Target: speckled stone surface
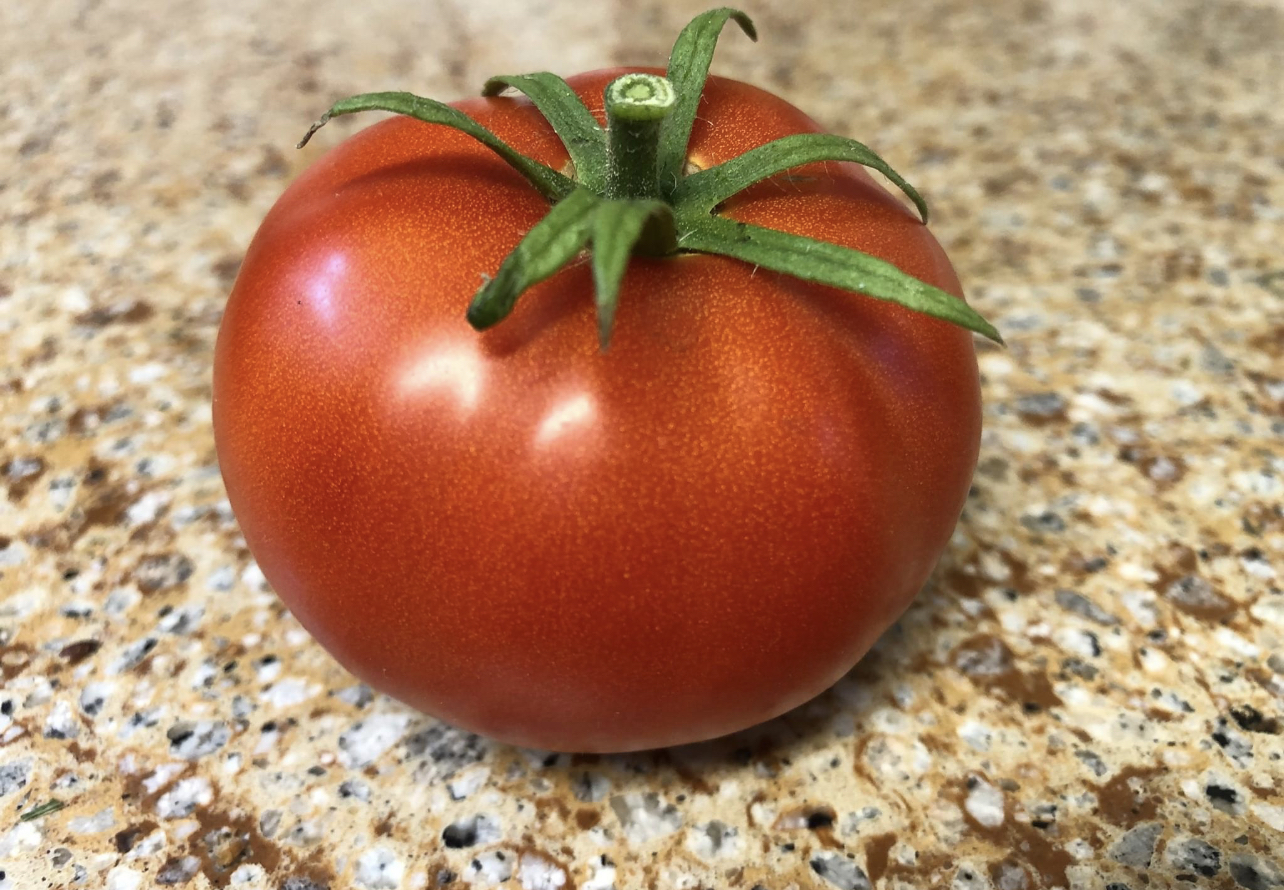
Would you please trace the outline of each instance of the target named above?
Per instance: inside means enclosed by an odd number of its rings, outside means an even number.
[[[211,351],[223,302],[245,245],[281,187],[321,149],[295,153],[290,145],[332,97],[399,86],[447,99],[473,92],[489,73],[657,62],[694,6],[650,4],[319,3],[59,2],[0,3],[0,617],[0,888],[86,887],[405,888],[477,885],[534,888],[1095,888],[1284,886],[1284,6],[1263,2],[963,2],[755,5],[762,45],[728,34],[714,69],[780,91],[836,131],[867,140],[922,189],[970,296],[1009,336],[1006,351],[982,346],[986,428],[975,489],[950,550],[915,606],[857,669],[817,701],[763,727],[704,745],[628,756],[579,758],[508,748],[450,729],[357,686],[284,612],[250,559],[224,498],[209,428]],[[326,145],[363,122],[344,120],[322,135]]]

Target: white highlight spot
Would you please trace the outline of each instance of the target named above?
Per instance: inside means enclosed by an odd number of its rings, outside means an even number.
[[[576,426],[581,425],[592,418],[595,412],[595,405],[587,393],[578,393],[556,403],[540,423],[535,440],[537,445],[546,445]]]

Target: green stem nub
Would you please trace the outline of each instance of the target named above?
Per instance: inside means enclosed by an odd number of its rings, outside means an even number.
[[[654,199],[659,197],[658,164],[660,134],[663,121],[676,104],[676,94],[670,81],[661,76],[632,72],[613,81],[606,88],[604,97],[607,122],[607,158],[606,197],[612,199]]]

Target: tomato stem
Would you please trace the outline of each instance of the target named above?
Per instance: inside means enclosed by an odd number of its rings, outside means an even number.
[[[664,77],[642,73],[633,73],[617,78],[608,85],[604,94],[607,123],[607,150],[606,197],[610,199],[659,199],[658,164],[659,140],[663,121],[675,105],[676,95],[671,83]]]

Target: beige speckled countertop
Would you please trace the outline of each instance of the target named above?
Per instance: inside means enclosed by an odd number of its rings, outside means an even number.
[[[731,739],[642,755],[576,758],[512,749],[441,726],[355,684],[285,613],[250,560],[224,498],[209,428],[211,351],[223,302],[245,244],[286,181],[321,150],[290,146],[334,96],[396,86],[447,99],[474,92],[488,73],[658,62],[695,6],[672,3],[401,3],[18,2],[0,3],[0,525],[0,888],[92,887],[405,888],[476,885],[593,890],[645,888],[1082,887],[1284,887],[1284,7],[1259,0],[800,2],[784,12],[752,4],[764,38],[757,48],[729,34],[714,69],[780,91],[833,129],[868,141],[919,184],[972,299],[1010,338],[1008,350],[982,349],[986,428],[975,488],[950,551],[915,606],[855,671],[811,705]],[[338,121],[326,144],[367,121]],[[66,808],[21,821],[52,799]]]

